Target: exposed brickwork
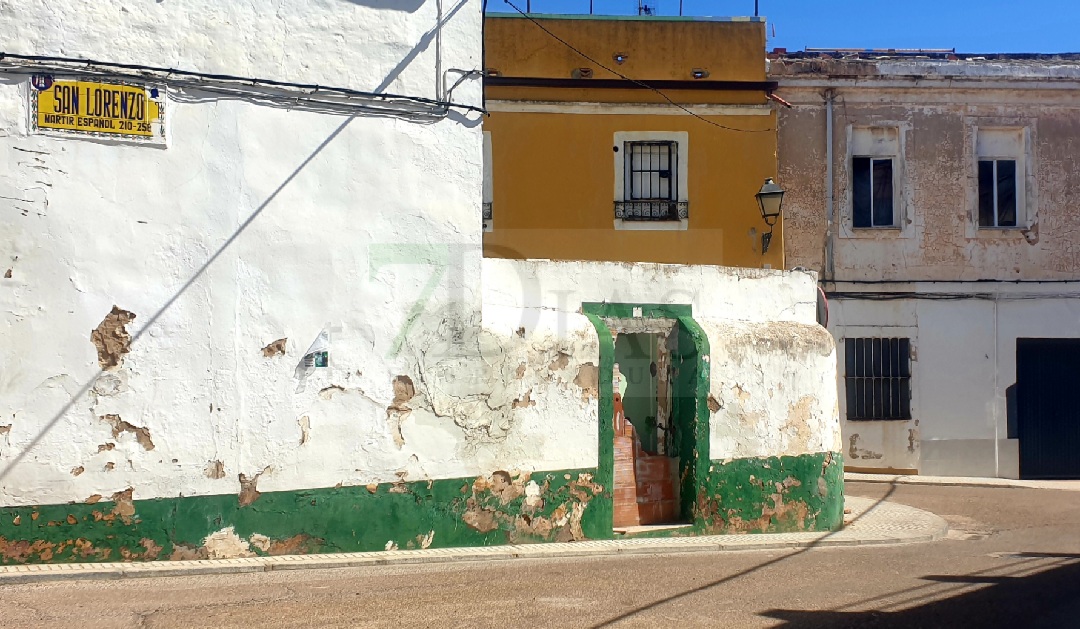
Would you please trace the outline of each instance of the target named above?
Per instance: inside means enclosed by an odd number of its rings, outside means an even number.
[[[623,527],[675,522],[679,515],[678,495],[675,489],[675,480],[678,476],[678,459],[665,456],[651,455],[644,453],[631,425],[627,421],[623,426],[622,434],[616,434],[614,449],[615,462],[614,475],[614,526]]]

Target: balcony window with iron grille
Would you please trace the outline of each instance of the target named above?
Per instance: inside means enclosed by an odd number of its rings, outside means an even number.
[[[677,141],[629,141],[623,143],[623,179],[624,189],[621,200],[616,200],[616,218],[626,220],[657,221],[676,221],[687,218],[688,203],[680,201],[679,150]]]
[[[846,338],[845,343],[845,362],[846,418],[852,421],[879,420],[911,420],[911,393],[910,338]]]

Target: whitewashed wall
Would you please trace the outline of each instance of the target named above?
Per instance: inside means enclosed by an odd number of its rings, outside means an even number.
[[[868,330],[885,330],[885,334],[910,337],[914,353],[912,361],[912,421],[860,422],[843,421],[844,450],[848,465],[872,468],[915,469],[926,475],[994,476],[1015,478],[1019,475],[1018,440],[1009,437],[1005,389],[1016,383],[1016,342],[1018,338],[1080,338],[1080,296],[1067,297],[1068,287],[1049,285],[1036,287],[995,285],[993,299],[949,300],[833,301],[831,330],[841,345],[844,338],[868,335]],[[971,288],[958,284],[919,285],[919,290],[962,291]],[[840,378],[844,375],[843,357],[837,362]],[[841,418],[846,416],[845,400],[841,394]]]
[[[424,322],[414,324],[396,356],[394,344],[432,273],[444,271],[425,306],[456,332],[458,344],[478,337],[480,239],[481,141],[479,115],[460,113],[422,124],[394,118],[351,117],[227,99],[200,91],[170,94],[168,148],[28,134],[27,74],[0,74],[0,449],[0,505],[64,502],[135,488],[135,498],[238,492],[240,475],[257,476],[260,491],[382,481],[433,474],[456,475],[476,464],[460,462],[466,440],[452,418],[418,413],[401,423],[405,444],[398,448],[392,424],[395,376],[419,377],[422,349],[432,361],[451,352],[416,345]],[[19,2],[0,11],[0,34],[8,53],[77,57],[438,98],[437,72],[480,67],[480,2],[338,0],[236,4],[171,0],[161,3]],[[118,369],[102,373],[91,334],[115,306],[137,315],[126,327],[134,342]],[[330,335],[330,367],[298,370],[303,355],[323,330]],[[479,82],[466,80],[454,95],[457,102],[479,104]],[[284,355],[264,356],[263,347],[284,337]]]
[[[688,266],[650,263],[640,263],[485,259],[483,263],[484,307],[510,305],[532,309],[579,309],[581,302],[593,302],[691,305],[695,317],[756,322],[781,321],[812,323],[816,321],[817,288],[815,275],[807,272],[709,266]]]
[[[701,324],[711,342],[710,427],[710,457],[715,460],[756,457],[787,456],[841,451],[836,379],[836,355],[833,339],[825,329],[815,323],[777,322],[722,322],[706,318]]]
[[[170,92],[167,147],[34,135],[28,131],[26,68],[0,76],[0,505],[76,502],[134,488],[134,499],[238,493],[244,480],[261,491],[470,476],[501,470],[595,467],[598,346],[595,333],[578,311],[581,301],[691,303],[703,316],[742,321],[812,323],[816,281],[810,274],[698,267],[480,260],[482,145],[479,117],[459,111],[428,123],[292,109],[195,90]],[[169,0],[163,3],[21,2],[0,12],[0,31],[8,53],[77,57],[438,98],[443,80],[480,65],[480,2],[325,0],[289,4],[260,1],[245,5]],[[104,372],[92,336],[115,307],[131,312],[129,351]],[[302,357],[322,333],[329,338],[329,367],[305,369]],[[479,84],[466,80],[453,100],[477,105]]]
[[[816,281],[812,273],[717,267],[581,262],[483,260],[485,325],[505,336],[520,326],[528,333],[543,312],[545,325],[553,313],[566,313],[553,320],[571,334],[589,325],[577,312],[582,302],[689,304],[711,343],[711,382],[709,404],[711,412],[710,456],[714,459],[792,455],[840,451],[840,432],[837,405],[835,346],[828,332],[816,324]]]
[[[5,4],[0,19],[5,53],[69,57],[312,84],[430,97],[436,97],[437,63],[444,69],[477,67],[480,50],[481,2],[477,0],[253,0],[246,2],[221,2],[214,0],[186,0],[97,2],[93,0],[22,0]],[[444,43],[441,61],[436,53],[437,37]],[[471,88],[472,95],[478,94],[479,86]]]

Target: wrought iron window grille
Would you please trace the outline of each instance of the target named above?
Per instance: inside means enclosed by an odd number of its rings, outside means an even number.
[[[847,419],[853,421],[876,420],[911,420],[911,377],[910,340],[906,338],[846,338],[845,346]]]
[[[679,200],[678,153],[677,143],[673,141],[636,141],[624,143],[624,191],[623,200],[615,202],[615,218],[624,220],[671,221],[688,218],[688,202]]]
[[[688,202],[682,201],[616,201],[615,206],[615,218],[625,220],[658,221],[666,221],[683,220],[688,218]]]

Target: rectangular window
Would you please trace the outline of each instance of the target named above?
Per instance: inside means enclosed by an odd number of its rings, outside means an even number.
[[[979,159],[978,164],[978,193],[979,227],[1017,227],[1017,198],[1016,159]]]
[[[688,157],[689,137],[687,132],[655,131],[616,131],[613,138],[614,194],[614,227],[618,230],[685,230],[688,226]]]
[[[911,419],[910,401],[911,397],[910,338],[848,338],[845,342],[845,377],[847,406],[846,413],[847,420],[902,420]]]
[[[633,201],[651,201],[656,200],[673,201],[678,199],[677,154],[676,142],[667,141],[655,141],[653,142],[627,142],[625,147],[626,153],[625,161],[626,167],[626,199]]]
[[[642,221],[678,221],[687,218],[687,202],[680,199],[679,142],[660,140],[644,141],[628,141],[623,143],[623,185],[622,198],[615,203],[616,219]]]
[[[852,157],[852,192],[853,226],[857,228],[876,227],[895,227],[893,183],[893,161],[891,157]]]
[[[1026,194],[1025,174],[1028,170],[1029,148],[1028,130],[1022,127],[977,127],[975,131],[975,163],[976,169],[975,212],[974,221],[977,228],[1015,228],[1031,224],[1033,217],[1029,214],[1031,201]]]

